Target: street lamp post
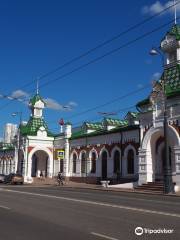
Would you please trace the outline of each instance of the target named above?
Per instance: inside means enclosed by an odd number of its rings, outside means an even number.
[[[19,121],[18,136],[18,164],[20,164],[20,152],[21,138],[20,130],[22,119],[22,112],[16,112],[12,113],[12,116],[15,117],[19,115]],[[22,175],[22,172],[21,173]]]
[[[167,106],[167,101],[165,89],[165,79],[166,78],[162,79],[162,87],[160,91],[162,91],[163,105],[163,119],[164,137],[165,152],[164,167],[164,193],[166,194],[170,193],[174,193],[174,187],[172,179],[172,175],[171,166],[169,155],[168,136],[168,125]],[[155,48],[152,48],[150,52],[150,54],[154,56],[156,55],[160,55],[162,60],[163,68],[164,66],[164,56],[161,52],[161,51]],[[153,98],[157,98],[158,91],[153,97]]]

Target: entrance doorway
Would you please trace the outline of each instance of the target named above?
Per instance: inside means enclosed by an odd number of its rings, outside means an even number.
[[[102,154],[102,180],[106,180],[107,178],[107,153],[105,150]]]
[[[48,155],[45,151],[39,150],[35,152],[32,157],[32,163],[31,176],[34,177],[40,177],[40,173],[42,173],[45,178],[47,175],[47,169]]]
[[[155,179],[156,181],[160,181],[164,179],[165,163],[165,156],[166,158],[165,153],[166,155],[164,144],[163,142],[163,147],[159,146],[159,147],[158,151],[156,155],[155,172]],[[171,161],[172,163],[172,154],[171,147],[169,147],[168,155],[170,163],[170,167],[172,168]]]

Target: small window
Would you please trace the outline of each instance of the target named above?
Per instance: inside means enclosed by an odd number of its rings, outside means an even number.
[[[77,158],[76,154],[73,154],[73,173],[76,173],[76,162]]]
[[[60,172],[63,173],[64,169],[64,162],[62,158],[60,161]]]
[[[92,152],[91,163],[91,173],[96,173],[96,153],[94,152]]]
[[[115,174],[120,173],[120,153],[117,149],[114,154],[114,173],[117,173]]]
[[[86,171],[86,155],[84,151],[81,156],[81,173],[85,173]]]
[[[130,174],[134,174],[134,153],[132,149],[128,151],[127,160],[127,173]]]

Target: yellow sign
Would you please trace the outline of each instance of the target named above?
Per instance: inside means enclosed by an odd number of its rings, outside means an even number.
[[[57,156],[58,160],[63,160],[64,158],[64,150],[57,150]]]

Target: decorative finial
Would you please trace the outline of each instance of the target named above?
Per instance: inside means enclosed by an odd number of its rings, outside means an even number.
[[[174,16],[175,26],[177,23],[177,7],[176,4],[177,6],[176,0],[174,0]]]
[[[39,94],[39,83],[37,79],[37,86],[36,93]]]

